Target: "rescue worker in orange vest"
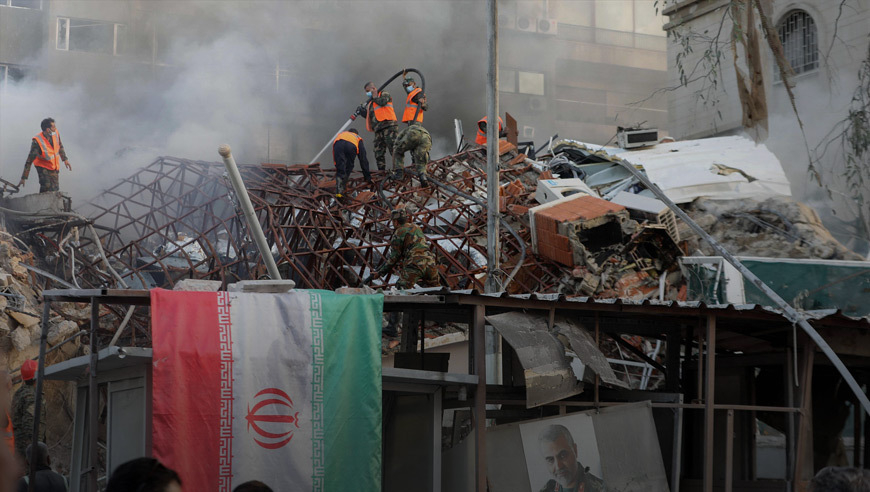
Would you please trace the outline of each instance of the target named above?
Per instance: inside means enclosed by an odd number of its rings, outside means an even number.
[[[374,132],[373,146],[377,169],[383,171],[386,167],[385,157],[387,153],[392,154],[398,132],[398,121],[393,106],[392,96],[386,91],[378,92],[374,82],[368,82],[364,87],[369,100],[365,105],[360,107],[358,112],[366,118],[366,130]]]
[[[393,164],[392,179],[404,179],[404,154],[410,150],[415,170],[420,179],[421,186],[427,187],[428,183],[426,166],[429,161],[429,153],[432,145],[430,133],[422,126],[423,114],[428,108],[425,94],[417,87],[414,78],[406,77],[402,83],[408,93],[405,110],[403,114],[403,121],[409,125],[399,133],[393,152]]]
[[[417,87],[416,82],[412,77],[406,77],[403,81],[403,86],[408,94],[406,100],[406,106],[403,115],[402,122],[409,124],[416,121],[422,123],[423,119],[423,112],[428,110],[427,98],[420,88]]]
[[[30,153],[27,159],[21,179],[18,186],[22,187],[29,175],[31,164],[36,166],[40,184],[40,193],[59,190],[59,173],[61,159],[69,170],[72,169],[66,154],[53,118],[45,118],[41,123],[42,131],[33,137]]]
[[[341,198],[346,194],[347,182],[350,175],[353,169],[355,159],[358,158],[365,179],[371,186],[372,180],[365,148],[363,142],[356,129],[352,128],[339,134],[333,144],[333,154],[336,171],[337,189],[336,197]]]
[[[487,117],[485,116],[478,121],[478,129],[475,141],[475,143],[485,146],[487,143]],[[503,129],[503,121],[501,117],[498,117],[498,123],[499,137],[502,138],[507,136],[506,132]]]

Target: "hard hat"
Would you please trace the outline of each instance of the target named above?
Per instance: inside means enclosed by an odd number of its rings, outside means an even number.
[[[34,379],[36,373],[38,368],[38,362],[31,359],[27,359],[22,365],[20,370],[22,379],[24,381],[28,381]]]

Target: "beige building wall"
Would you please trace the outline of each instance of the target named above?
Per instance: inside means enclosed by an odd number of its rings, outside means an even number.
[[[757,135],[781,161],[796,199],[809,203],[818,211],[830,229],[848,244],[850,236],[866,234],[853,229],[857,209],[848,195],[842,176],[845,163],[838,142],[834,142],[823,156],[820,152],[836,133],[837,125],[846,117],[853,94],[858,85],[858,73],[868,53],[868,33],[870,29],[870,0],[767,0],[766,5],[769,16],[777,26],[796,9],[806,12],[814,21],[818,46],[818,64],[816,68],[793,76],[795,102],[806,136],[806,143],[770,50],[762,37],[761,48],[769,115],[769,132]],[[668,99],[669,129],[678,140],[742,133],[742,113],[738,96],[731,44],[732,23],[726,12],[731,0],[684,0],[672,3],[664,12],[670,20],[665,27],[670,33],[667,47],[669,95]],[[722,54],[716,89],[711,90],[710,81],[701,79],[705,71],[702,64],[694,74],[690,69],[700,63],[717,32],[721,32],[717,46]],[[818,168],[826,185],[832,189],[833,198],[813,180],[808,171],[808,146],[814,159],[819,157]],[[677,62],[679,54],[687,79],[700,79],[683,88],[680,83],[680,66]],[[691,42],[693,52],[687,55],[679,40],[688,35],[694,36]],[[742,68],[744,55],[741,49],[739,54]]]

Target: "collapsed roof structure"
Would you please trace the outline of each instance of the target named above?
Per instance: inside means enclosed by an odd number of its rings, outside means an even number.
[[[811,210],[791,200],[782,167],[767,149],[739,136],[678,142],[632,151],[597,147],[566,139],[531,159],[503,140],[500,147],[501,270],[494,273],[509,294],[552,293],[610,298],[687,300],[680,257],[707,252],[706,245],[618,164],[622,159],[641,169],[698,222],[736,254],[860,260],[832,237]],[[247,165],[239,168],[281,275],[303,288],[328,289],[358,285],[384,261],[392,231],[388,211],[402,202],[429,238],[437,257],[443,285],[451,289],[483,289],[486,277],[486,149],[476,146],[427,164],[433,186],[423,188],[412,175],[395,182],[377,174],[374,188],[357,177],[350,180],[347,199],[335,199],[335,171],[317,165]],[[191,278],[232,282],[263,277],[265,269],[221,164],[162,156],[80,207],[81,215],[69,212],[69,202],[53,204],[43,217],[26,216],[27,226],[19,228],[49,272],[79,287],[172,288],[179,280]],[[384,278],[384,287],[394,286],[397,276]]]

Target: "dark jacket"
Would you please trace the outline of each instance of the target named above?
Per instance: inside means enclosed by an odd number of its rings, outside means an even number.
[[[55,472],[49,467],[43,466],[36,471],[34,492],[67,492],[68,488],[65,480],[62,475]],[[29,477],[23,477],[19,480],[18,487],[18,492],[27,492],[28,488],[28,481]]]

